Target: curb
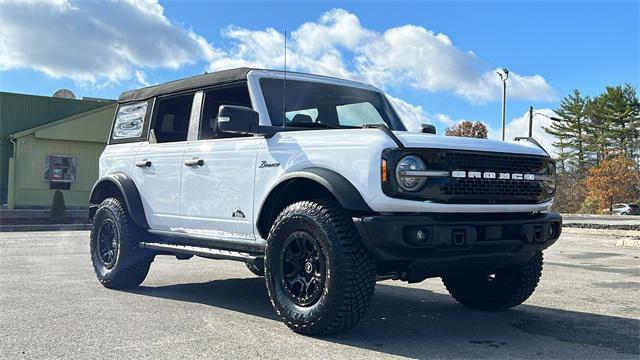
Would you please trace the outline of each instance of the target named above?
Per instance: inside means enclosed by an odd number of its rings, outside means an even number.
[[[616,244],[617,247],[635,247],[640,248],[640,239],[619,239]]]
[[[35,225],[0,225],[0,232],[15,232],[26,231],[24,232],[33,231],[70,231],[87,230],[91,230],[93,224],[37,224]]]
[[[636,238],[640,238],[640,231],[634,230],[605,229],[588,228],[572,227],[567,227],[563,226],[562,233],[581,235],[586,235],[605,236],[610,237],[612,236],[617,237]]]

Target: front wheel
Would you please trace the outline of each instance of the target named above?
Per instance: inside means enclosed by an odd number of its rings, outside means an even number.
[[[150,265],[153,260],[153,253],[148,250],[139,247],[139,242],[144,240],[147,235],[147,231],[135,225],[127,211],[126,205],[120,198],[107,198],[99,206],[94,217],[90,240],[90,254],[96,276],[103,286],[114,289],[121,289],[135,287],[142,283],[148,273]]]
[[[276,311],[286,325],[296,332],[311,335],[326,335],[341,332],[356,325],[364,314],[374,293],[376,276],[375,261],[369,252],[365,249],[350,217],[336,202],[328,200],[302,201],[290,205],[281,212],[271,228],[265,254],[265,276],[269,297]]]
[[[532,295],[541,277],[543,265],[543,257],[542,252],[537,252],[530,260],[523,264],[498,270],[493,274],[488,274],[472,277],[444,277],[443,282],[449,293],[460,303],[468,308],[487,311],[508,309],[524,302]]]

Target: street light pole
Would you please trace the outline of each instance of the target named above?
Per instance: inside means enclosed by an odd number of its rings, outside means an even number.
[[[508,78],[509,72],[510,71],[506,68],[501,69],[503,70],[497,72],[497,73],[500,77],[500,78],[503,83],[502,108],[502,141],[505,141],[506,123],[506,82]]]
[[[533,106],[530,106],[529,113],[529,133],[528,137],[532,138],[532,134],[533,118]]]
[[[533,106],[530,106],[529,113],[529,135],[528,137],[532,138],[533,122],[533,120],[534,116],[539,115],[547,118],[553,121],[564,121],[564,119],[559,117],[554,116],[550,116],[539,112],[534,113],[533,110]]]

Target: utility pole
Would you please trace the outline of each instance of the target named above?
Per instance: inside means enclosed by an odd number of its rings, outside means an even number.
[[[502,141],[505,141],[506,123],[506,82],[508,78],[509,72],[510,71],[506,68],[501,69],[503,70],[497,72],[497,73],[500,77],[500,78],[503,83],[502,108]]]
[[[529,113],[529,137],[532,137],[533,118],[533,106],[530,106]]]

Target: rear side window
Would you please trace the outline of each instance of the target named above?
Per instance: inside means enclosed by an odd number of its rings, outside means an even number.
[[[150,137],[154,139],[156,143],[186,141],[194,93],[189,94],[156,99],[157,108],[152,125]]]
[[[119,107],[115,117],[114,126],[112,133],[112,139],[115,142],[124,142],[138,139],[143,135],[144,125],[149,105],[147,101],[123,105]]]

